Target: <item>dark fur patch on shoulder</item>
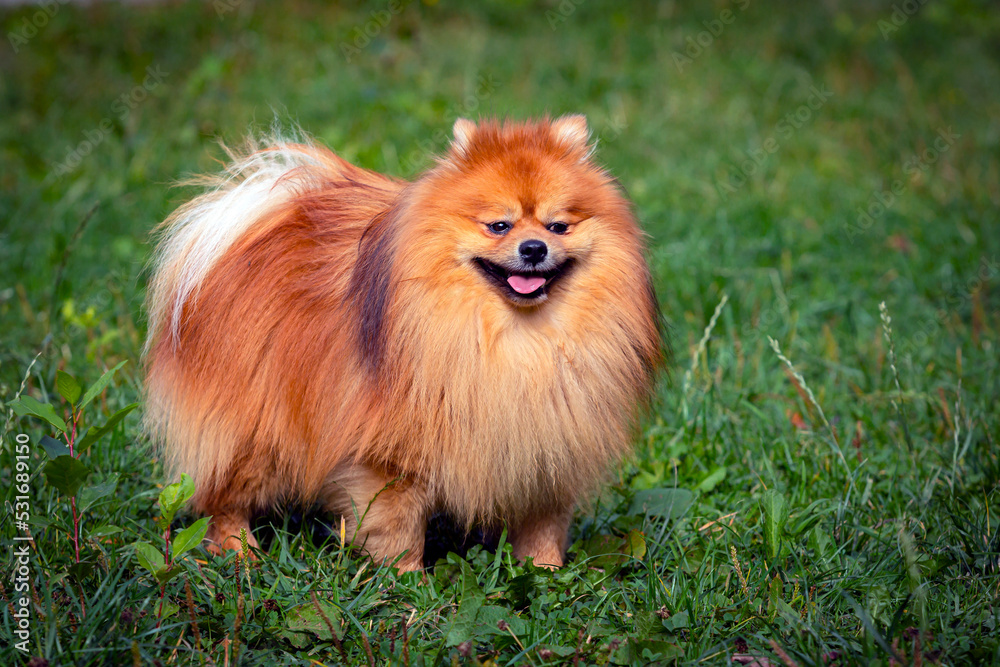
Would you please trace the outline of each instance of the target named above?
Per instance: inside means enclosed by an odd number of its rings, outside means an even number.
[[[393,272],[396,220],[398,216],[398,206],[393,206],[372,220],[359,241],[357,258],[351,278],[350,294],[358,313],[357,342],[363,362],[373,374],[378,375],[382,369],[386,344],[386,319],[393,292]]]

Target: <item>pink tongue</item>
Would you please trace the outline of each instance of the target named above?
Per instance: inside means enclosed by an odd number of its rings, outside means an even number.
[[[525,276],[514,274],[508,277],[507,282],[515,291],[521,294],[529,294],[536,291],[546,283],[545,278],[538,276]]]

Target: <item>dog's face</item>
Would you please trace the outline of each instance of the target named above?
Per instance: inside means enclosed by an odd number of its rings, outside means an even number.
[[[465,231],[460,253],[466,256],[470,265],[505,298],[516,306],[534,306],[546,300],[553,287],[573,270],[576,259],[587,251],[586,230],[580,228],[591,219],[580,207],[562,204],[558,197],[543,199],[537,204],[495,195],[496,202],[484,205],[466,218],[475,231]]]
[[[447,236],[449,261],[443,261],[439,270],[451,276],[462,275],[462,283],[476,292],[486,290],[492,297],[518,308],[536,308],[570,285],[575,275],[601,270],[599,250],[617,242],[616,221],[628,207],[607,175],[589,160],[588,131],[583,117],[571,116],[549,123],[511,127],[489,124],[477,127],[468,121],[458,120],[451,153],[432,179],[423,216],[430,236]]]

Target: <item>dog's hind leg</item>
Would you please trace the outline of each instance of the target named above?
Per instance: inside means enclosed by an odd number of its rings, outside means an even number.
[[[231,465],[224,476],[210,478],[200,487],[192,500],[192,509],[201,515],[212,517],[206,537],[206,549],[219,556],[225,550],[242,551],[241,530],[246,530],[247,547],[259,548],[258,543],[250,531],[250,521],[256,510],[271,507],[284,481],[273,466],[259,460],[251,464],[244,458]]]
[[[327,508],[343,517],[347,543],[362,549],[377,562],[393,563],[400,556],[396,566],[402,572],[422,569],[426,525],[430,510],[429,494],[423,484],[412,478],[391,476],[363,464],[343,463],[332,474],[327,484],[324,501]]]
[[[245,528],[248,547],[259,548],[258,543],[251,533],[249,523],[249,515],[245,512],[228,510],[213,515],[211,520],[206,538],[206,549],[219,556],[225,550],[242,551],[240,530]],[[204,512],[210,516],[213,512]],[[251,557],[255,557],[251,551]]]
[[[569,526],[571,522],[573,513],[572,508],[563,508],[533,515],[510,526],[510,540],[514,556],[523,562],[530,557],[536,566],[551,568],[558,568],[563,565]]]

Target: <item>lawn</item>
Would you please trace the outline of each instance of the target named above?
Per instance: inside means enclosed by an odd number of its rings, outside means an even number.
[[[1000,13],[986,0],[789,3],[617,3],[594,0],[465,3],[386,1],[364,6],[217,0],[130,5],[46,3],[0,10],[0,362],[2,519],[0,523],[0,664],[99,664],[620,665],[671,664],[841,665],[1000,664],[1000,62]],[[412,178],[445,149],[454,118],[585,112],[602,161],[628,189],[650,238],[650,261],[674,356],[636,436],[635,454],[601,493],[579,508],[571,531],[573,561],[555,573],[516,563],[504,539],[464,539],[442,521],[429,537],[434,564],[422,573],[397,574],[341,547],[332,519],[298,507],[263,518],[255,529],[267,554],[251,565],[183,543],[198,517],[174,509],[182,500],[139,428],[149,231],[194,190],[175,183],[218,166],[220,144],[278,125],[297,126],[357,165]],[[160,568],[166,523],[179,555],[175,569]]]

